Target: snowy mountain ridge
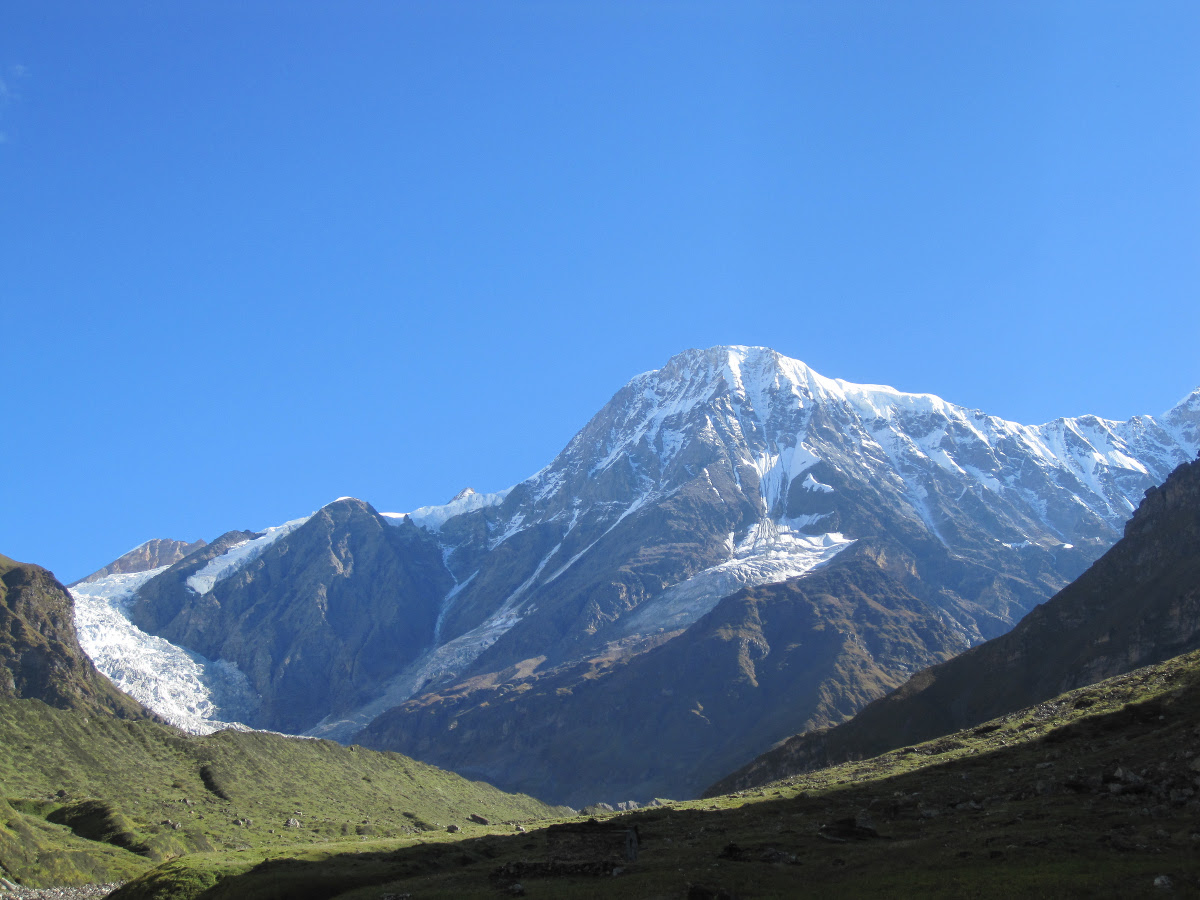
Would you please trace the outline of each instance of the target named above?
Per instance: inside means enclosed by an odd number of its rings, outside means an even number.
[[[822,458],[805,442],[808,413],[817,406],[838,407],[853,422],[867,452],[885,455],[890,478],[900,476],[906,492],[918,499],[924,488],[903,476],[905,458],[925,459],[993,494],[1018,489],[1013,472],[1001,477],[1007,457],[1017,451],[1055,475],[1072,480],[1085,507],[1117,528],[1140,501],[1140,494],[1119,490],[1101,477],[1104,470],[1135,472],[1159,481],[1174,467],[1200,450],[1200,387],[1161,417],[1137,416],[1123,423],[1087,414],[1031,427],[952,404],[932,394],[906,393],[884,385],[864,385],[824,377],[803,363],[765,348],[735,346],[685,352],[660,369],[636,376],[605,410],[622,401],[599,425],[599,415],[569,443],[558,459],[523,483],[535,494],[535,505],[548,505],[574,480],[566,474],[596,476],[639,449],[652,449],[656,472],[640,470],[639,477],[652,491],[655,475],[669,471],[685,443],[681,423],[725,393],[733,402],[733,420],[747,451],[737,462],[756,470],[760,483],[759,496],[766,511],[777,508],[783,487]],[[457,503],[441,507],[424,507],[411,515],[418,524],[436,520],[439,524],[469,509]],[[501,532],[503,541],[540,520],[527,515]],[[483,496],[471,508],[499,504],[514,488]],[[958,449],[968,450],[971,461],[956,459]]]

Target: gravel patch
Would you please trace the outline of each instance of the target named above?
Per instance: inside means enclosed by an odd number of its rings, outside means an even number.
[[[120,887],[123,883],[98,884],[42,888],[23,887],[4,880],[0,880],[0,900],[89,900],[106,897]]]

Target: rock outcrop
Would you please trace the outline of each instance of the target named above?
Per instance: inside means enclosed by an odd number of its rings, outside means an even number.
[[[70,585],[70,587],[93,582],[112,574],[132,574],[147,571],[176,563],[207,544],[202,538],[189,543],[170,539],[153,539],[145,542],[94,573]]]
[[[36,565],[19,563],[0,555],[0,697],[39,700],[53,707],[138,718],[150,715],[140,705],[114,687],[96,668],[80,647],[75,631],[72,600],[67,591],[50,572]]]

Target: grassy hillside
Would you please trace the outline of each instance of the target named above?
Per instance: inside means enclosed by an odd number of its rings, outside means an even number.
[[[0,707],[0,877],[31,885],[121,880],[150,868],[153,864],[193,852],[272,850],[317,842],[395,838],[443,829],[474,814],[496,821],[528,821],[555,812],[532,798],[507,794],[396,754],[262,733],[223,732],[205,737],[189,736],[147,720],[133,721],[52,708],[37,700],[2,699]]]
[[[113,895],[120,900],[245,898],[249,900],[375,900],[389,894],[428,898],[491,898],[508,895],[549,898],[791,898],[797,896],[979,898],[1193,896],[1200,894],[1200,794],[1200,653],[1194,653],[1075,691],[956,734],[742,793],[610,816],[602,824],[618,830],[637,826],[642,847],[637,862],[599,862],[590,876],[554,858],[557,832],[552,825],[522,834],[442,834],[363,844],[193,855],[165,865]]]

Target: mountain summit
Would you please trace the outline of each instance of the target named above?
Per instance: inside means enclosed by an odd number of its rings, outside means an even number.
[[[624,385],[547,467],[507,491],[460,493],[447,505],[382,515],[359,501],[339,500],[313,516],[261,533],[233,532],[151,576],[119,604],[141,628],[242,672],[259,699],[248,724],[346,739],[355,738],[564,802],[695,792],[758,751],[797,731],[842,720],[916,671],[1004,631],[1075,577],[1114,542],[1142,495],[1200,447],[1200,398],[1196,393],[1162,417],[1115,422],[1085,415],[1027,427],[922,394],[830,379],[767,348],[724,347],[687,351]],[[605,775],[582,777],[566,744],[605,750]],[[86,589],[103,594],[103,579]]]

